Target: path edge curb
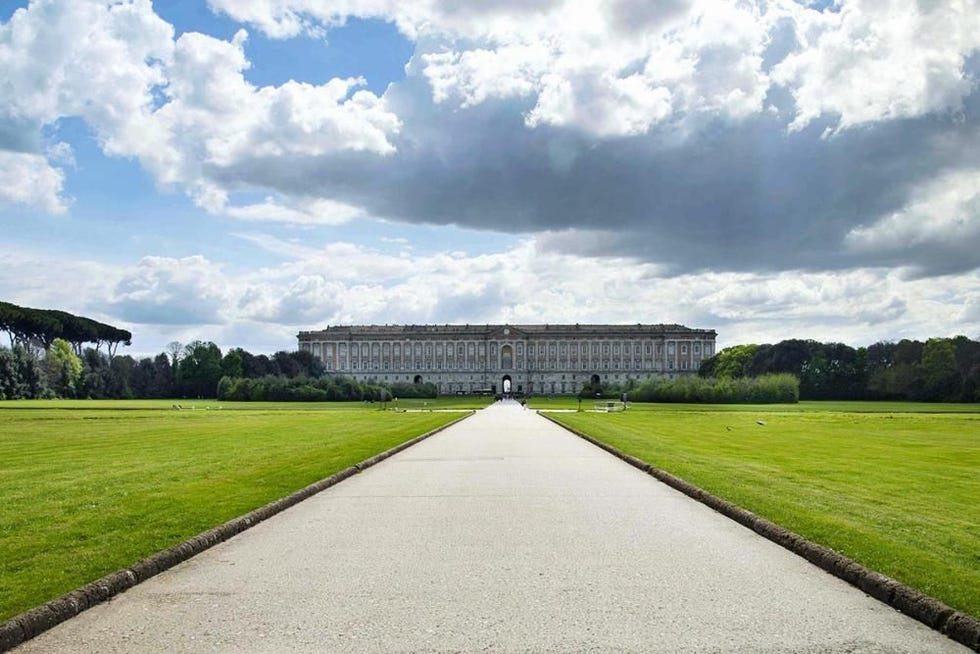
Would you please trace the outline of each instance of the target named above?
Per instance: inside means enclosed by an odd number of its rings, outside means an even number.
[[[472,416],[476,411],[471,411],[437,428],[424,433],[292,493],[201,533],[171,547],[157,552],[136,562],[130,567],[113,572],[34,608],[14,616],[0,624],[0,652],[6,652],[88,609],[108,600],[136,585],[187,560],[196,555],[247,530],[289,508]]]
[[[545,412],[538,411],[539,415],[675,489],[801,557],[825,571],[860,589],[868,595],[919,621],[955,641],[980,653],[980,620],[956,610],[937,599],[867,567],[825,546],[821,545],[739,506],[710,493],[691,483],[627,453],[592,436],[560,422]]]

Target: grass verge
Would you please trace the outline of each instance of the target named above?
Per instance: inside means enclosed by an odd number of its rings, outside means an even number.
[[[554,414],[554,418],[830,548],[976,617],[980,617],[980,460],[980,416],[975,405],[972,413],[921,413],[915,406],[901,405],[905,412],[871,411],[859,405],[856,411],[844,411],[845,403],[810,403],[795,410],[762,408],[656,405],[611,415],[583,412]]]
[[[104,403],[87,403],[88,408],[24,408],[12,403],[0,404],[0,592],[0,621],[292,492],[459,417],[457,413],[423,412],[394,413],[358,406],[275,406],[235,405],[235,410],[188,410],[174,411],[169,401],[150,408]]]

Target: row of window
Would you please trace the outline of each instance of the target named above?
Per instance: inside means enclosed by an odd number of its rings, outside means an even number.
[[[486,367],[486,359],[481,359],[477,365],[467,365],[463,362],[431,360],[411,361],[406,361],[404,365],[396,366],[387,360],[365,360],[351,359],[350,370],[378,370],[401,369],[424,370],[463,370]],[[568,362],[552,361],[528,362],[529,367],[533,369],[542,369],[559,370],[579,367],[583,370],[594,368],[608,370],[654,368],[662,367],[663,361],[654,362],[637,360],[612,360],[592,361],[582,360],[580,364],[576,361]],[[347,370],[347,358],[341,357],[338,360],[338,369]],[[686,358],[680,362],[680,369],[688,369],[690,364]],[[667,360],[667,369],[675,370],[675,360]],[[499,368],[507,371],[514,368],[505,361]],[[523,369],[523,361],[517,360],[517,369]],[[692,367],[696,367],[701,362],[695,357]],[[495,365],[490,368],[498,369]]]
[[[586,354],[640,355],[644,354],[648,356],[653,353],[653,345],[651,341],[639,342],[594,342],[586,342],[527,344],[527,355]],[[404,351],[406,355],[425,356],[442,355],[473,356],[477,354],[496,356],[498,351],[497,343],[492,342],[488,344],[484,343],[450,344],[452,343],[405,344]],[[364,357],[382,355],[400,357],[402,353],[402,343],[356,343],[350,346],[350,354]],[[344,356],[348,355],[348,343],[324,343],[314,342],[311,347],[314,354],[333,357],[335,344],[338,355]],[[506,344],[501,347],[501,352],[505,355],[512,350],[519,356],[524,354],[524,344],[520,342],[514,345]],[[666,341],[667,354],[675,354],[675,341]],[[694,342],[691,346],[693,354],[701,354],[701,342]],[[688,342],[680,342],[680,354],[688,354]],[[710,357],[712,350],[712,343],[704,343],[704,354]],[[656,346],[656,354],[662,354],[664,345],[660,342]],[[310,346],[304,342],[303,350]]]

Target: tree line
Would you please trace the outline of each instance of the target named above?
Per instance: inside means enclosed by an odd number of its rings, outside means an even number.
[[[130,345],[131,332],[62,311],[26,308],[0,301],[0,329],[9,335],[10,348],[0,347],[0,399],[61,398],[121,399],[138,398],[213,398],[233,400],[375,400],[396,397],[436,397],[438,388],[431,384],[392,384],[364,383],[327,374],[322,362],[308,351],[280,351],[270,356],[233,348],[224,353],[213,342],[195,341],[185,345],[172,341],[163,353],[139,359],[115,353],[119,344]],[[581,397],[621,397],[624,393],[638,401],[757,401],[764,396],[771,401],[818,400],[896,400],[980,402],[980,342],[959,336],[921,341],[878,342],[868,347],[856,348],[840,343],[793,339],[773,344],[748,344],[726,348],[701,363],[698,379],[629,381],[622,385],[604,384],[582,388]],[[765,377],[762,383],[745,381]],[[788,375],[799,381],[791,384]]]
[[[85,317],[58,310],[40,309],[24,307],[5,302],[0,302],[0,330],[8,334],[11,349],[19,346],[27,349],[37,347],[47,351],[56,339],[62,339],[71,345],[77,355],[81,355],[83,347],[86,343],[94,343],[97,351],[105,344],[109,358],[114,356],[120,344],[131,345],[132,332]]]
[[[322,362],[307,351],[279,351],[272,355],[253,354],[241,348],[233,348],[224,353],[212,342],[197,341],[184,345],[176,341],[168,344],[166,352],[138,360],[128,355],[110,355],[95,348],[84,348],[79,356],[69,341],[56,337],[46,349],[26,347],[18,343],[9,349],[0,347],[0,399],[83,398],[99,399],[214,398],[225,400],[312,401],[343,400],[380,400],[395,397],[435,397],[438,389],[432,384],[403,384],[383,385],[357,382],[348,378],[326,375]]]
[[[905,339],[898,342],[878,342],[868,347],[855,348],[841,343],[825,343],[812,340],[785,340],[776,344],[740,345],[727,348],[702,363],[698,375],[704,378],[734,379],[755,377],[773,373],[787,373],[799,378],[799,398],[805,400],[892,400],[970,402],[980,401],[980,342],[962,336],[951,338],[932,338],[924,342]]]

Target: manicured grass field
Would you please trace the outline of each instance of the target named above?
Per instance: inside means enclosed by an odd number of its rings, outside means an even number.
[[[630,411],[645,412],[671,411],[773,413],[802,413],[835,411],[846,413],[951,413],[980,414],[980,405],[967,403],[942,403],[882,401],[802,401],[795,404],[768,404],[764,405],[742,404],[721,404],[717,405],[660,403],[630,403]],[[527,403],[528,409],[557,410],[575,410],[592,411],[597,404],[605,404],[608,400],[582,399],[580,405],[577,397],[567,395],[561,396],[532,396]]]
[[[376,404],[264,404],[180,401],[182,411],[171,409],[179,401],[141,402],[1,402],[0,410],[0,621],[16,614],[303,487],[461,416],[460,412],[381,412]]]
[[[9,400],[0,402],[0,410],[16,408],[29,409],[106,409],[129,410],[152,409],[173,409],[178,406],[181,410],[288,410],[293,412],[330,410],[331,411],[372,409],[376,410],[411,409],[476,409],[485,407],[495,400],[491,397],[465,395],[461,396],[447,396],[431,399],[400,398],[396,400],[389,400],[384,403],[360,401],[343,402],[232,402],[213,400],[168,399],[161,400]]]
[[[820,543],[968,613],[980,618],[980,406],[960,405],[813,402],[778,406],[633,405],[628,411],[616,413],[573,412],[552,414],[556,419]]]

